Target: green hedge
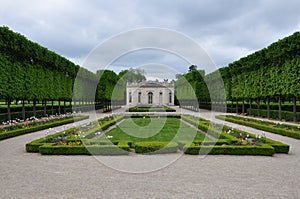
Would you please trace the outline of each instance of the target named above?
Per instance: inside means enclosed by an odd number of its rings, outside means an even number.
[[[198,155],[207,155],[205,154],[214,155],[257,155],[272,156],[275,152],[274,148],[273,147],[268,145],[256,146],[232,146],[228,145],[220,146],[199,146],[191,145],[193,146],[188,146],[183,148],[183,150],[185,154]]]
[[[169,153],[176,153],[178,149],[178,145],[177,143],[167,142],[136,142],[135,145],[135,152],[137,153],[148,154],[152,154]]]
[[[40,152],[39,151],[39,147],[46,143],[47,143],[48,140],[53,139],[59,136],[62,136],[63,134],[63,132],[58,132],[58,133],[47,135],[46,137],[40,138],[29,143],[27,143],[25,147],[27,152],[36,153]],[[64,132],[68,133],[75,129],[76,128],[72,128],[67,130]]]
[[[226,120],[224,121],[232,122],[237,124],[241,124],[242,125],[251,127],[257,129],[273,133],[281,135],[298,139],[300,139],[300,133],[288,130],[278,128],[272,127],[274,126],[269,126],[252,122],[244,121],[245,120],[235,119],[230,117],[220,116],[216,116],[216,118]]]
[[[54,127],[59,126],[70,123],[74,122],[74,120],[76,121],[83,120],[89,118],[89,116],[82,116],[80,117],[65,119],[51,123],[43,124],[44,125],[33,126],[29,128],[19,129],[3,133],[0,133],[0,140],[1,140],[17,136],[25,134],[34,132],[43,130],[45,129]]]
[[[121,142],[118,142],[117,146],[121,149],[129,152],[130,151],[130,147],[128,143],[129,142],[123,141],[119,141]]]
[[[141,118],[145,117],[156,118],[176,118],[180,119],[181,117],[181,115],[177,114],[163,115],[145,114],[135,114],[131,115],[127,115],[123,117],[128,118]]]
[[[282,119],[283,119],[287,121],[293,121],[293,112],[287,111],[282,111]],[[275,119],[279,119],[279,111],[277,110],[270,110],[270,118]],[[267,118],[268,111],[266,110],[260,110],[260,117]],[[258,116],[258,109],[251,109],[251,115],[256,116]],[[297,121],[299,121],[300,119],[300,113],[295,114],[297,115]],[[247,109],[247,114],[250,115],[250,109]]]
[[[164,106],[162,107],[132,107],[127,110],[130,112],[151,112],[149,111],[154,112],[176,112],[176,110],[172,108]]]
[[[55,146],[54,147],[52,143],[48,143],[39,147],[39,152],[44,155],[127,155],[130,153],[126,150],[124,150],[114,145],[102,145],[82,146],[73,146],[63,145]]]
[[[86,146],[86,148],[89,152],[90,154],[95,155],[128,155],[129,153],[129,148],[128,144],[127,147],[124,145],[120,145],[121,148],[115,145],[93,145],[91,146]]]

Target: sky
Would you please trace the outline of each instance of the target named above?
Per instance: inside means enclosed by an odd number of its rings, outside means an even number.
[[[167,1],[155,0],[147,1],[137,0],[111,1],[81,0],[12,0],[1,2],[0,11],[0,24],[7,26],[12,30],[20,33],[29,39],[49,49],[94,72],[104,68],[119,72],[127,68],[143,68],[150,77],[166,77],[173,78],[175,73],[186,73],[190,65],[198,62],[188,58],[190,51],[196,54],[194,48],[190,48],[190,43],[181,41],[188,38],[204,50],[200,52],[199,59],[210,59],[211,65],[206,62],[197,64],[198,69],[202,69],[209,73],[238,59],[263,48],[280,39],[290,35],[300,29],[300,0],[254,0],[250,1],[242,0],[173,0]],[[97,55],[99,63],[89,64],[91,55],[96,51],[103,53]],[[155,27],[153,34],[139,34],[139,30]],[[135,43],[143,39],[149,40],[140,46]],[[104,66],[100,59],[110,60],[109,64]],[[109,59],[104,56],[110,56],[117,51],[121,53]],[[174,45],[181,46],[181,51],[174,51]],[[171,32],[165,36],[164,31]],[[110,47],[104,46],[107,41]],[[186,52],[186,56],[182,56],[182,52]],[[122,52],[118,49],[128,50]],[[178,33],[176,37],[172,33]],[[126,37],[122,37],[125,33]]]

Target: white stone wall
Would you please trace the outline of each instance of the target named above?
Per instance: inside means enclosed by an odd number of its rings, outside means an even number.
[[[143,83],[136,85],[127,85],[126,93],[127,101],[127,105],[134,106],[140,105],[147,106],[151,106],[149,105],[156,106],[162,105],[173,106],[174,104],[174,87],[173,85],[169,83],[168,85],[152,86],[143,86]],[[148,95],[151,91],[153,93],[152,104],[148,104]],[[139,104],[138,100],[138,96],[140,92],[141,94],[141,100]],[[170,100],[170,94],[168,93],[171,93],[171,103]],[[130,100],[130,95],[131,97],[131,103]],[[161,95],[160,97],[160,93],[162,93]]]

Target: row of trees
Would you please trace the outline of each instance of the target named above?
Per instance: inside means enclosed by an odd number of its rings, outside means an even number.
[[[265,48],[238,60],[214,72],[209,74],[204,77],[212,102],[220,101],[223,99],[235,101],[238,107],[239,102],[242,102],[242,113],[245,113],[244,102],[246,99],[250,104],[250,108],[253,101],[255,101],[259,109],[261,100],[267,101],[268,118],[270,114],[270,101],[278,102],[279,106],[279,118],[281,118],[281,103],[283,99],[293,101],[293,109],[294,121],[296,121],[296,103],[300,96],[300,32],[297,32],[292,35],[276,42]],[[197,94],[197,99],[202,99],[208,96],[205,86],[202,85],[203,89],[201,93],[195,90]],[[199,81],[204,81],[198,77],[195,77],[196,79],[187,82]],[[188,96],[181,92],[177,94],[179,95]],[[183,80],[179,79],[178,78],[177,85]],[[191,71],[185,75],[187,76],[194,71]],[[176,91],[180,91],[179,87]]]
[[[141,81],[146,79],[140,70],[131,69],[123,71],[118,75],[112,71],[106,70],[99,71],[95,74],[75,64],[63,57],[29,40],[20,34],[12,31],[7,27],[0,27],[0,99],[5,100],[8,106],[7,111],[9,121],[11,118],[11,105],[12,101],[22,101],[22,114],[25,119],[25,101],[33,101],[33,115],[35,115],[36,106],[35,105],[37,101],[43,101],[44,105],[44,113],[46,114],[46,101],[59,101],[59,113],[60,111],[60,102],[62,101],[65,105],[67,101],[73,101],[76,105],[88,102],[91,104],[112,100],[117,101],[124,101],[125,97],[126,81]]]

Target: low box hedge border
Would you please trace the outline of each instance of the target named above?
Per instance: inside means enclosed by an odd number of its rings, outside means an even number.
[[[138,114],[126,115],[124,117],[125,119],[130,118],[141,118],[145,117],[156,118],[176,118],[180,119],[181,117],[181,115],[179,114],[171,114],[167,115],[151,114],[147,114],[143,113],[145,114],[140,113],[142,114]]]
[[[54,134],[48,135],[46,137],[40,138],[36,140],[34,140],[31,142],[30,142],[25,145],[26,151],[32,153],[38,153],[39,151],[39,147],[45,144],[46,144],[47,140],[49,140],[63,135],[63,132],[59,132]],[[75,129],[73,128],[69,129],[64,132],[68,133]]]
[[[212,146],[197,146],[194,145],[190,146],[184,146],[183,150],[185,154],[196,155],[207,155],[205,154],[212,155],[255,155],[270,156],[274,155],[275,151],[275,150],[272,146],[268,145],[256,146],[233,146],[229,145],[219,146],[218,145]]]
[[[136,153],[145,154],[157,154],[172,153],[176,153],[178,150],[178,144],[173,142],[136,142],[135,145],[135,151]]]
[[[36,131],[40,131],[45,129],[54,127],[59,126],[70,123],[73,123],[74,121],[78,121],[82,120],[87,119],[90,117],[88,116],[79,116],[81,117],[76,117],[72,118],[64,119],[63,120],[54,122],[41,125],[35,126],[33,126],[29,128],[19,129],[3,133],[0,133],[0,140],[6,139],[14,137],[25,134],[36,132]]]
[[[43,155],[128,155],[129,153],[129,149],[128,151],[129,146],[126,147],[125,144],[119,147],[115,145],[99,145],[83,146],[85,145],[79,146],[73,146],[63,145],[55,146],[51,143],[47,143],[39,147],[39,152]]]
[[[216,116],[217,119],[221,119],[226,121],[251,127],[257,129],[273,133],[289,137],[297,139],[300,139],[300,133],[295,132],[283,129],[276,128],[257,123],[244,121],[239,119],[236,119],[224,116]]]
[[[128,109],[128,112],[151,112],[149,111],[154,112],[176,112],[176,110],[172,108],[165,106],[161,107],[132,107]]]
[[[198,120],[196,117],[194,120],[188,117],[183,115],[182,118],[184,120],[195,126],[198,126],[199,129],[206,132],[212,136],[219,139],[229,140],[231,142],[235,142],[239,139],[229,134],[221,132],[221,130],[212,128],[210,128],[210,124],[209,121],[206,121],[201,118]],[[276,153],[284,153],[288,154],[289,152],[290,146],[286,144],[270,139],[266,139],[266,144],[268,144],[274,148]],[[233,130],[235,131],[244,135],[244,136],[249,135],[250,138],[256,138],[256,135],[246,132],[236,129]],[[228,126],[224,125],[223,126],[223,130],[228,130],[233,128]],[[216,116],[217,119],[222,119],[225,117],[223,116]],[[213,124],[212,127],[214,126]]]

